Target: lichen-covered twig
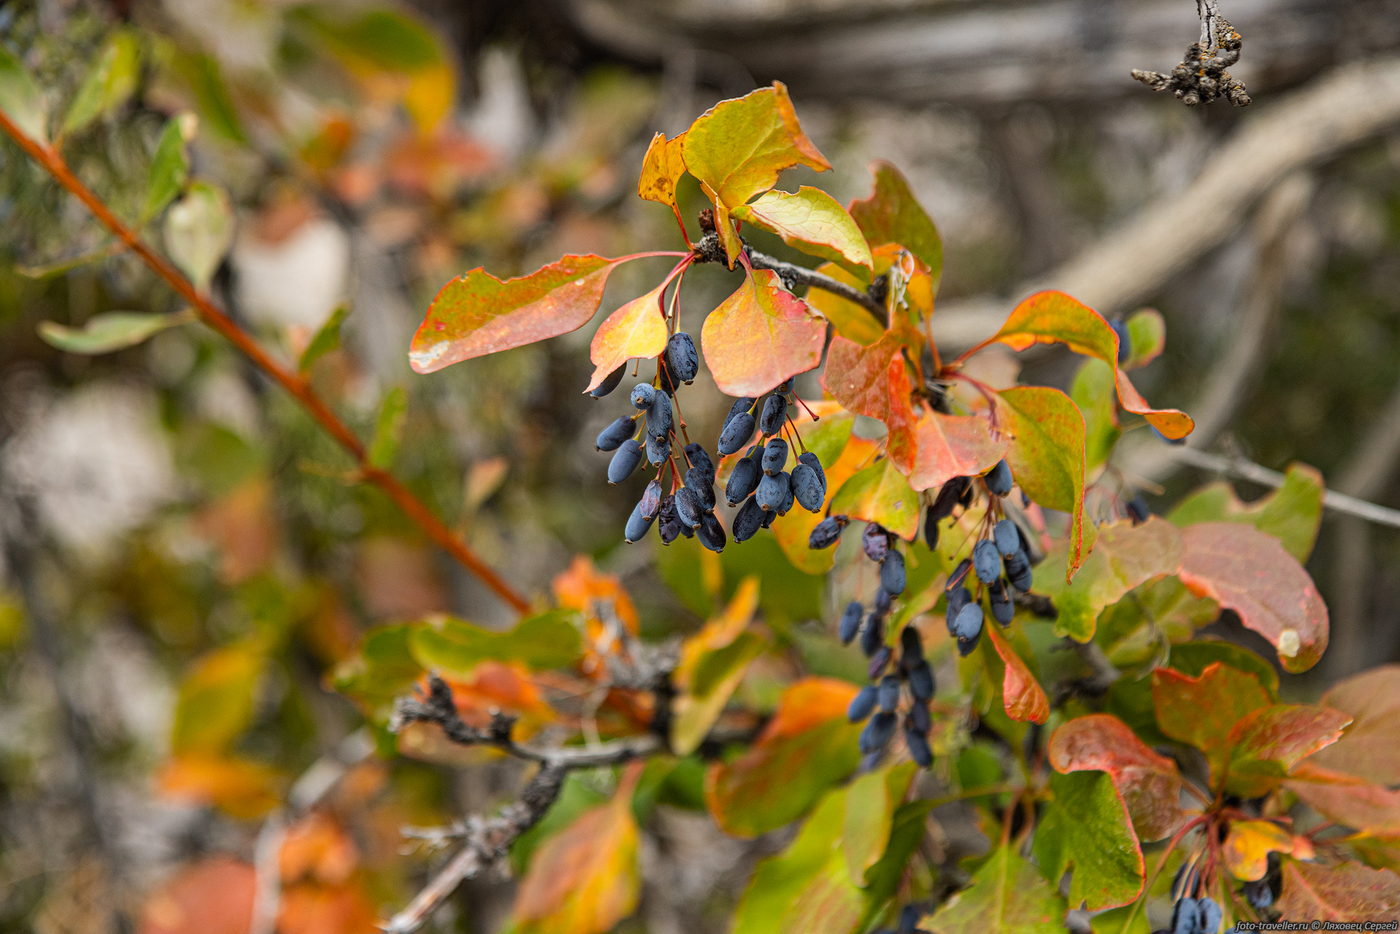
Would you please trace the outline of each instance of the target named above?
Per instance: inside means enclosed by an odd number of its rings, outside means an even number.
[[[1243,84],[1225,70],[1239,61],[1242,48],[1242,35],[1219,13],[1218,0],[1197,0],[1197,12],[1201,22],[1200,38],[1189,47],[1182,61],[1168,74],[1134,68],[1131,73],[1132,77],[1158,91],[1171,90],[1176,98],[1189,106],[1210,102],[1223,97],[1236,106],[1246,106],[1252,101]]]

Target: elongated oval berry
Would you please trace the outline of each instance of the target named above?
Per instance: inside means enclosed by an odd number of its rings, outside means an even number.
[[[787,402],[785,397],[777,393],[771,393],[765,400],[758,423],[761,434],[768,436],[776,434],[781,430],[786,420],[787,412]]]
[[[724,424],[726,424],[741,412],[750,411],[753,407],[755,400],[753,397],[740,397],[735,400],[725,418]]]
[[[887,617],[892,607],[893,599],[892,595],[883,588],[878,588],[875,597],[873,607],[875,613],[883,619]]]
[[[754,433],[755,421],[753,415],[745,411],[741,411],[727,421],[718,440],[717,449],[721,455],[731,455],[746,445]]]
[[[969,478],[964,476],[952,478],[944,483],[930,507],[930,514],[938,521],[951,515],[963,493],[969,486]]]
[[[1030,591],[1033,577],[1029,561],[1023,549],[1011,557],[1003,559],[1007,577],[1012,586],[1017,590],[1024,593]]]
[[[689,463],[694,467],[702,469],[709,474],[712,483],[716,474],[715,464],[701,444],[692,442],[684,446],[684,453]]]
[[[923,534],[925,543],[929,550],[936,550],[939,538],[939,520],[931,507],[925,512],[925,519],[923,527]]]
[[[971,592],[965,587],[959,586],[946,592],[946,604],[945,617],[950,634],[954,634],[954,621],[961,610],[972,602]]]
[[[959,640],[967,640],[976,638],[980,633],[983,625],[984,615],[980,605],[973,603],[968,603],[960,608],[952,622],[952,634]]]
[[[990,492],[998,496],[1005,496],[1010,492],[1013,480],[1009,465],[1006,460],[1002,459],[986,474],[985,481]]]
[[[877,689],[872,685],[864,685],[856,694],[849,703],[846,713],[849,722],[856,723],[865,720],[874,710],[877,700]]]
[[[928,706],[928,700],[916,698],[911,706],[907,714],[913,726],[926,736],[931,728],[931,717]],[[933,691],[930,689],[930,698]]]
[[[1199,919],[1199,908],[1197,899],[1190,897],[1183,897],[1174,904],[1171,922],[1171,934],[1198,934],[1197,926]]]
[[[900,642],[902,654],[901,665],[906,671],[915,664],[923,660],[923,645],[922,638],[918,630],[912,625],[906,625],[900,632]]]
[[[931,667],[922,658],[916,665],[912,666],[908,672],[908,679],[911,693],[915,700],[922,702],[927,702],[933,697],[935,690],[934,674]]]
[[[722,552],[727,542],[727,535],[722,525],[713,512],[705,512],[701,518],[701,522],[695,530],[696,536],[704,547],[716,553]]]
[[[622,416],[601,430],[595,441],[595,446],[598,451],[608,452],[617,450],[635,431],[635,417]]]
[[[1223,913],[1219,905],[1211,897],[1203,897],[1198,900],[1198,917],[1196,931],[1200,934],[1218,934],[1223,918]]]
[[[713,476],[707,473],[700,468],[693,466],[686,471],[684,478],[684,485],[694,493],[704,510],[712,510],[716,504],[716,499],[713,484]]]
[[[950,591],[955,588],[962,585],[966,580],[968,572],[971,568],[972,562],[970,558],[963,558],[950,574],[945,585],[945,591]]]
[[[853,641],[859,630],[861,620],[864,614],[864,606],[858,601],[852,601],[847,606],[838,624],[838,635],[842,645],[847,645]]]
[[[825,500],[825,486],[823,481],[815,471],[806,463],[797,463],[791,473],[793,494],[798,504],[810,512],[820,512]]]
[[[861,752],[867,754],[877,753],[883,750],[888,744],[893,735],[897,725],[896,714],[882,711],[875,714],[862,731],[859,738],[859,747]]]
[[[754,459],[746,457],[739,460],[735,465],[726,484],[726,499],[731,506],[741,503],[757,489],[762,474],[758,464]]]
[[[877,703],[882,711],[893,712],[897,709],[900,693],[900,679],[894,675],[885,675],[879,683]]]
[[[674,499],[677,516],[683,525],[693,529],[700,525],[704,510],[694,492],[687,487],[682,486],[675,492]]]
[[[928,741],[924,733],[914,728],[909,717],[905,717],[903,732],[904,742],[912,760],[922,768],[929,768],[933,761],[933,755]],[[911,926],[910,933],[915,930]]]
[[[906,585],[906,574],[905,563],[902,553],[892,548],[881,563],[880,568],[880,579],[882,590],[896,596],[903,593]]]
[[[659,514],[662,498],[661,485],[659,480],[652,479],[645,488],[637,507],[641,515],[648,519],[654,519]]]
[[[754,536],[762,526],[765,514],[753,498],[746,498],[742,505],[735,514],[731,524],[731,530],[736,543],[746,541]]]
[[[985,539],[980,541],[974,546],[973,555],[974,570],[979,580],[987,585],[999,576],[1002,560],[994,542]]]
[[[866,525],[862,535],[862,544],[864,552],[869,559],[876,562],[881,562],[889,551],[890,537],[888,532],[878,523],[871,522]]]
[[[600,385],[588,393],[592,398],[601,399],[612,393],[620,383],[625,374],[626,364],[624,363],[609,374]]]
[[[648,462],[654,466],[659,466],[664,463],[670,454],[671,446],[668,437],[651,435],[649,434],[646,439],[646,454]]]
[[[648,409],[656,396],[656,389],[650,383],[637,383],[630,392],[630,399],[635,408],[642,410]]]
[[[994,618],[1003,626],[1009,625],[1014,618],[1015,608],[1005,581],[999,578],[989,585],[989,597]]]
[[[892,654],[890,647],[882,644],[870,658],[867,670],[868,676],[871,680],[878,678],[885,670],[889,664]]]
[[[658,533],[663,545],[668,545],[681,535],[684,527],[676,514],[673,495],[666,495],[662,499],[658,515]]]
[[[808,545],[810,549],[818,550],[830,547],[838,541],[843,530],[849,521],[845,515],[833,515],[825,518],[815,526],[809,536]]]
[[[1265,877],[1258,880],[1246,882],[1242,890],[1245,897],[1258,912],[1268,908],[1273,904],[1274,896],[1269,880]]]
[[[791,496],[790,481],[790,475],[784,472],[762,476],[754,495],[760,507],[765,511],[777,512]]]
[[[1151,514],[1148,505],[1141,495],[1137,495],[1126,504],[1126,512],[1132,523],[1135,526],[1145,523]]]
[[[650,517],[646,516],[643,511],[643,503],[639,502],[634,508],[627,522],[624,533],[625,542],[634,543],[640,540],[649,530],[654,520],[654,516]]]
[[[826,480],[824,469],[817,455],[811,451],[805,451],[797,457],[797,461],[806,465],[812,468],[822,480],[823,486],[825,486]]]
[[[861,648],[866,657],[873,657],[884,645],[884,629],[883,618],[871,611],[867,618],[865,627],[861,633]]]
[[[1021,537],[1018,527],[1011,519],[1003,519],[997,522],[993,530],[993,541],[999,554],[1004,558],[1013,555],[1021,549]]]
[[[761,465],[765,474],[773,475],[783,470],[786,464],[789,452],[787,442],[780,438],[773,438],[767,441],[762,456]]]
[[[764,511],[763,528],[767,529],[771,527],[778,514],[776,511]]]
[[[667,437],[673,426],[673,410],[670,396],[665,393],[655,393],[650,405],[647,410],[647,430],[650,435],[660,438]]]
[[[618,447],[609,464],[607,474],[609,483],[614,484],[620,483],[630,475],[640,462],[642,453],[641,443],[634,439],[629,438]]]
[[[688,384],[693,382],[698,372],[699,358],[693,339],[687,332],[677,331],[668,341],[665,352],[665,360],[669,371],[674,378]]]

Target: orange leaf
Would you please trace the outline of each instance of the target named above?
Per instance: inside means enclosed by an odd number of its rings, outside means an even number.
[[[1273,822],[1264,820],[1232,821],[1223,848],[1224,862],[1234,876],[1243,881],[1253,881],[1261,879],[1267,874],[1269,852],[1291,854],[1293,850],[1293,835]]]
[[[234,756],[215,753],[192,752],[174,757],[160,768],[156,780],[159,792],[170,797],[215,806],[237,818],[248,819],[262,816],[278,804],[282,776],[269,766]]]
[[[1400,773],[1400,743],[1394,742],[1396,722],[1400,722],[1400,665],[1391,664],[1368,670],[1338,683],[1326,692],[1319,702],[1325,706],[1350,714],[1354,719],[1341,740],[1314,755],[1309,762],[1376,782],[1390,785]]]
[[[1049,712],[1048,697],[1026,664],[998,631],[996,626],[986,625],[984,630],[1004,665],[1002,690],[1005,713],[1012,719],[1042,724],[1047,721]]]
[[[936,488],[956,476],[973,476],[983,474],[1005,456],[1010,440],[1006,435],[993,435],[987,416],[981,415],[957,416],[928,411],[919,416],[915,429],[917,455],[909,479],[914,490],[921,491]]]
[[[841,204],[821,189],[803,185],[796,193],[774,190],[767,191],[751,203],[738,205],[733,211],[733,216],[777,234],[788,244],[808,254],[838,263],[869,280],[873,262],[870,248],[855,222]]]
[[[228,857],[214,856],[183,867],[146,898],[142,907],[139,934],[247,934],[251,926],[256,884],[254,867]]]
[[[759,396],[793,375],[811,370],[819,363],[825,335],[825,322],[813,314],[805,303],[782,288],[775,273],[770,270],[746,270],[744,281],[737,290],[706,317],[700,334],[706,362],[719,390],[731,396]]]
[[[595,372],[585,392],[594,390],[616,369],[632,358],[653,358],[664,352],[669,335],[661,304],[663,293],[671,281],[669,277],[655,289],[625,304],[612,313],[597,329],[590,346],[590,357],[595,366]]]
[[[1191,525],[1182,530],[1183,555],[1179,578],[1196,595],[1210,597],[1238,614],[1242,623],[1268,640],[1276,648],[1281,666],[1294,673],[1308,670],[1319,660],[1328,642],[1329,617],[1327,609],[1310,576],[1275,538],[1248,525],[1228,522],[1213,522]]]
[[[278,934],[375,934],[383,929],[378,924],[378,914],[361,884],[348,882],[332,885],[313,883],[303,883],[289,887],[281,893],[277,927]]]
[[[1284,786],[1324,816],[1340,824],[1377,836],[1400,836],[1400,790],[1393,790],[1357,777],[1325,769],[1315,763],[1322,757],[1321,752],[1298,763],[1292,770]]]
[[[1282,891],[1276,906],[1283,918],[1346,921],[1373,921],[1400,917],[1400,874],[1390,870],[1374,869],[1352,861],[1331,867],[1287,859],[1283,865]]]
[[[622,261],[591,255],[568,255],[530,274],[502,281],[479,267],[448,282],[434,298],[424,320],[413,337],[409,356],[413,370],[427,374],[461,361],[532,343],[576,330],[592,318],[600,303],[609,273]]]
[[[1232,728],[1228,740],[1231,755],[1225,789],[1246,798],[1259,797],[1277,788],[1285,774],[1303,758],[1336,741],[1351,719],[1348,715],[1325,707],[1281,704],[1261,708],[1248,713]]]
[[[1213,775],[1217,780],[1229,754],[1230,731],[1246,714],[1271,704],[1270,694],[1255,675],[1213,661],[1196,678],[1171,669],[1159,668],[1153,671],[1151,688],[1157,723],[1167,737],[1194,745],[1205,753]],[[1210,711],[1210,717],[1200,715],[1202,711]]]
[[[340,824],[324,811],[315,811],[287,829],[279,854],[280,875],[284,883],[293,883],[305,878],[328,884],[339,884],[345,882],[357,867],[359,859],[358,848]]]
[[[1117,791],[1127,806],[1140,840],[1147,842],[1168,837],[1180,827],[1184,817],[1178,802],[1183,782],[1174,761],[1154,752],[1122,721],[1108,714],[1095,714],[1070,720],[1052,734],[1048,749],[1051,764],[1059,772],[1098,770],[1109,773]]]
[[[683,155],[684,133],[667,141],[666,134],[658,132],[653,138],[644,156],[642,169],[638,184],[638,195],[642,198],[667,205],[676,209],[675,189],[680,178],[686,171]]]
[[[873,345],[864,346],[839,335],[832,339],[822,378],[823,388],[851,412],[880,419],[888,428],[887,455],[907,475],[914,467],[917,451],[913,431],[915,414],[910,401],[911,383],[901,352],[902,343],[894,335],[888,333]]]

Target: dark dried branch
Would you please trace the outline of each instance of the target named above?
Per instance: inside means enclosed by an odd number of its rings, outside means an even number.
[[[862,290],[805,267],[783,261],[752,249],[746,245],[745,252],[753,268],[775,271],[783,282],[784,286],[790,290],[802,285],[821,289],[863,307],[883,324],[885,320],[886,310],[882,301],[872,292],[883,290],[885,284],[883,279],[876,280],[880,285],[871,284],[872,291]],[[727,262],[724,250],[716,234],[708,233],[693,246],[698,262]]]
[[[1219,13],[1218,0],[1197,0],[1197,12],[1201,22],[1200,39],[1189,47],[1182,61],[1169,74],[1137,69],[1131,70],[1132,77],[1158,91],[1171,90],[1176,98],[1189,106],[1212,102],[1222,96],[1236,106],[1245,106],[1252,102],[1243,84],[1225,70],[1239,61],[1242,48],[1242,35]]]

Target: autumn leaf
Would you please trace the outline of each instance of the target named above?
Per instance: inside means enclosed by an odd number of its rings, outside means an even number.
[[[1322,750],[1299,763],[1291,770],[1284,786],[1329,820],[1377,836],[1400,836],[1400,792],[1358,777],[1330,770],[1316,764],[1323,755],[1341,742]],[[1340,742],[1349,741],[1354,723]]]
[[[638,195],[643,199],[665,204],[678,212],[676,200],[676,186],[686,170],[683,154],[684,133],[668,140],[664,133],[657,132],[653,138],[643,158],[643,165],[638,184]]]
[[[702,327],[701,340],[705,360],[718,388],[730,396],[760,396],[790,377],[814,368],[820,361],[825,335],[825,322],[813,314],[805,303],[781,287],[777,274],[769,270],[746,270],[744,280],[738,289],[707,316]]]
[[[156,776],[156,785],[162,795],[190,803],[216,807],[235,818],[250,819],[265,815],[277,805],[285,778],[270,766],[232,754],[195,751],[175,755],[161,767]]]
[[[1050,763],[1059,772],[1094,770],[1106,772],[1127,807],[1140,840],[1149,841],[1164,839],[1176,831],[1185,818],[1178,802],[1182,788],[1182,778],[1174,761],[1152,751],[1122,720],[1107,714],[1094,714],[1070,720],[1054,732],[1047,747]]]
[[[1322,477],[1315,468],[1296,463],[1288,465],[1282,486],[1263,497],[1247,504],[1238,498],[1228,483],[1221,481],[1199,488],[1177,503],[1166,516],[1170,521],[1181,527],[1207,522],[1225,521],[1251,525],[1263,532],[1278,539],[1285,549],[1299,562],[1306,561],[1311,552],[1321,525],[1324,489]]]
[[[529,344],[576,330],[592,318],[600,304],[609,274],[623,261],[592,255],[568,255],[530,274],[502,281],[479,267],[448,282],[434,298],[424,320],[413,337],[409,357],[414,371],[425,375],[457,362]]]
[[[1003,706],[1007,715],[1014,720],[1042,724],[1047,721],[1049,714],[1049,704],[1047,695],[1024,661],[995,626],[985,626],[984,631],[1004,666],[1002,681]]]
[[[1400,917],[1400,874],[1389,870],[1372,868],[1353,862],[1330,866],[1285,859],[1282,869],[1282,891],[1276,907],[1284,918],[1342,921],[1374,921]]]
[[[698,746],[738,685],[747,667],[763,650],[766,641],[757,634],[745,631],[758,606],[758,577],[747,577],[742,581],[728,605],[682,644],[680,658],[673,677],[677,695],[671,733],[671,748],[678,754],[687,754]]]
[[[1278,787],[1291,768],[1303,758],[1336,741],[1352,718],[1345,714],[1325,707],[1302,705],[1272,705],[1249,712],[1234,725],[1228,738],[1230,757],[1225,785],[1227,791],[1245,798],[1259,797]]]
[[[670,276],[654,289],[623,305],[606,318],[595,333],[590,346],[590,358],[595,365],[595,371],[585,392],[590,392],[601,384],[612,372],[632,358],[652,359],[658,356],[665,350],[669,334],[662,307],[662,296],[671,281]]]
[[[801,186],[796,194],[774,189],[765,192],[752,202],[735,207],[732,213],[734,218],[750,223],[779,235],[787,244],[810,255],[835,262],[868,281],[872,272],[872,258],[870,249],[855,222],[842,205],[824,191],[810,186]]]
[[[1309,761],[1319,766],[1357,776],[1373,782],[1391,784],[1400,773],[1400,743],[1394,742],[1396,726],[1400,721],[1400,665],[1391,664],[1366,671],[1340,682],[1324,693],[1319,703],[1355,718],[1339,741],[1310,757]]]
[[[181,868],[146,898],[142,907],[139,934],[247,934],[252,925],[256,883],[254,866],[224,856],[210,856]]]
[[[1209,597],[1238,614],[1243,625],[1259,633],[1276,648],[1281,666],[1294,673],[1308,670],[1319,660],[1328,643],[1328,610],[1307,572],[1277,539],[1248,525],[1228,522],[1213,522],[1189,526],[1182,530],[1183,554],[1179,577],[1195,595]]]
[[[824,468],[827,484],[827,496],[823,506],[830,506],[838,492],[849,478],[872,461],[878,451],[878,442],[852,434],[853,416],[848,412],[841,412],[838,405],[830,400],[808,402],[820,415],[820,421],[814,423],[804,414],[798,421],[797,428],[808,449],[817,455]],[[811,532],[830,510],[824,508],[814,513],[799,509],[791,512],[772,527],[773,537],[794,567],[808,574],[824,574],[832,568],[837,548],[811,549],[808,544]],[[823,413],[819,410],[824,405],[832,407],[832,411]]]
[[[1270,693],[1255,675],[1217,662],[1207,664],[1199,676],[1193,677],[1168,668],[1153,670],[1151,690],[1157,723],[1166,736],[1197,747],[1205,754],[1213,775],[1217,781],[1226,765],[1233,727],[1248,714],[1272,704]],[[1201,711],[1211,711],[1210,717],[1201,716]]]
[[[1263,878],[1268,872],[1268,857],[1270,853],[1292,854],[1294,849],[1294,836],[1270,820],[1243,820],[1230,822],[1228,834],[1222,847],[1222,855],[1224,863],[1234,877],[1243,881],[1255,881]]]
[[[916,454],[913,468],[909,474],[910,485],[917,491],[935,489],[956,476],[976,476],[986,472],[1005,456],[1011,440],[1008,434],[992,432],[987,415],[955,416],[932,411],[925,411],[919,414],[914,430]]]
[[[890,163],[881,161],[873,164],[874,188],[869,197],[851,202],[850,213],[870,245],[898,244],[909,251],[931,271],[935,290],[941,274],[942,262],[942,247],[940,235],[932,220],[918,203],[902,174]]]
[[[1066,871],[1071,871],[1068,896],[1071,908],[1083,907],[1091,911],[1128,904],[1141,893],[1146,876],[1143,855],[1126,807],[1108,774],[1097,772],[1051,773],[1050,786],[1053,797],[1036,829],[1032,846],[1039,868],[1052,885],[1058,885]]]
[[[915,414],[910,400],[912,387],[902,353],[902,341],[888,333],[875,344],[863,346],[838,335],[832,339],[822,377],[822,387],[850,412],[879,419],[888,429],[886,453],[903,473],[909,474],[915,467],[916,444],[914,437]]]
[[[1071,520],[1066,580],[1070,580],[1082,564],[1092,545],[1094,527],[1090,524],[1086,535],[1084,520],[1085,452],[1085,423],[1082,415],[1069,397],[1059,390],[1047,387],[1019,386],[1002,391],[999,395],[1010,415],[1010,431],[1013,437],[1007,453],[1007,459],[1016,481],[1031,499],[1043,506],[1069,513]]]
[[[843,514],[855,519],[878,523],[891,532],[907,540],[912,540],[917,532],[921,504],[919,496],[890,459],[884,458],[855,473],[832,498],[830,509],[833,514]]]

